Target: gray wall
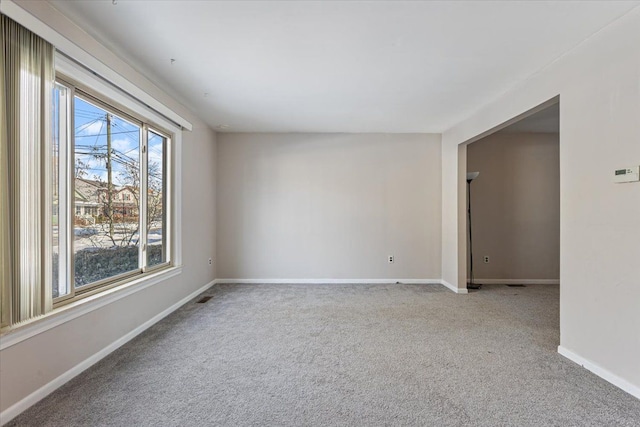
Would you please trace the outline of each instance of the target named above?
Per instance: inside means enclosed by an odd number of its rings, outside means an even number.
[[[557,60],[498,98],[443,134],[443,279],[462,288],[466,283],[466,245],[459,238],[459,224],[465,224],[464,201],[459,198],[465,187],[462,170],[458,168],[458,148],[472,139],[555,97],[560,97],[560,243],[560,352],[635,395],[640,397],[640,370],[637,362],[640,358],[640,262],[640,183],[613,184],[613,176],[616,169],[640,164],[640,57],[638,47],[640,36],[640,7],[635,9],[600,31]]]
[[[383,279],[387,278],[440,279],[440,224],[441,220],[440,135],[416,134],[219,134],[217,164],[218,208],[217,229],[218,277],[250,279]],[[395,264],[387,263],[387,255],[395,255]]]
[[[559,280],[560,271],[560,212],[559,135],[551,133],[506,133],[498,132],[471,144],[467,148],[467,171],[480,171],[480,176],[471,183],[474,255],[474,273],[479,283],[495,280],[504,280],[516,283],[520,280]],[[489,255],[490,262],[486,265],[481,258]]]

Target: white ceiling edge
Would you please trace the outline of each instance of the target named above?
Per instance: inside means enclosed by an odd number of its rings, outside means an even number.
[[[49,2],[23,2],[19,4],[12,0],[0,0],[0,11],[7,16],[49,42],[57,49],[75,60],[103,79],[127,93],[140,103],[166,117],[180,127],[191,132],[193,124],[142,88],[105,63],[52,26],[40,19],[41,13],[48,17],[52,16],[51,9],[71,25],[82,32],[96,44],[103,46],[100,42],[86,32],[67,17],[56,9]],[[138,74],[140,78],[148,80],[149,84],[157,87],[156,83],[147,79],[136,68],[130,67]],[[39,10],[27,9],[23,6],[38,6]],[[51,8],[44,11],[44,7]]]

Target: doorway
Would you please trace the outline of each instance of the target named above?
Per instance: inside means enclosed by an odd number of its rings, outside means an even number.
[[[468,195],[472,195],[470,217],[467,223],[467,280],[469,290],[482,285],[499,285],[522,286],[537,284],[559,285],[560,271],[560,217],[559,104],[555,103],[499,130],[467,145],[466,171],[473,180],[468,180]],[[469,233],[469,224],[473,224],[472,233]]]
[[[470,219],[466,220],[467,242],[467,288],[486,304],[506,313],[517,324],[526,326],[543,348],[555,348],[560,342],[560,117],[559,99],[555,99],[467,144],[464,148],[465,160],[460,162],[467,178],[467,207]],[[473,240],[470,239],[470,223]]]

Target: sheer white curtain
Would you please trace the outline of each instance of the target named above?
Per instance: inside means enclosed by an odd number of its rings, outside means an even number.
[[[52,93],[54,82],[54,49],[52,45],[2,14],[1,21],[0,43],[3,53],[2,71],[0,75],[2,87],[2,106],[0,110],[0,122],[2,145],[0,152],[0,252],[2,256],[2,280],[1,301],[3,323],[15,324],[45,313],[51,309],[51,293],[49,288],[51,281],[51,202],[50,175],[52,166],[51,145],[51,121]]]

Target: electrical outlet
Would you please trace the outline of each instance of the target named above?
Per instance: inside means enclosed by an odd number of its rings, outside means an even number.
[[[208,264],[211,265],[212,265],[212,258],[209,258],[208,260]]]
[[[490,263],[490,259],[489,256],[484,256],[483,260],[485,264],[486,264]]]
[[[392,255],[391,254],[388,258],[388,263],[394,263],[394,256]]]

